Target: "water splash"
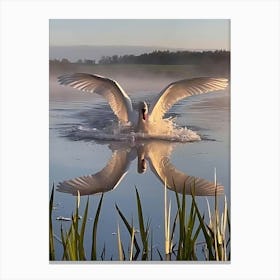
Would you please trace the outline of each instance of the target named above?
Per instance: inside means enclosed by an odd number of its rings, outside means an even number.
[[[170,141],[175,142],[189,142],[200,141],[201,137],[194,131],[185,127],[180,127],[176,126],[172,119],[165,119],[159,124],[155,126],[152,132],[148,134],[140,132],[135,132],[131,126],[127,125],[123,125],[113,122],[105,127],[92,127],[85,125],[81,125],[73,126],[65,132],[65,136],[70,138],[74,140],[83,140],[87,141],[91,140],[108,141],[120,141],[124,142],[131,143],[141,140],[149,140],[153,139]]]

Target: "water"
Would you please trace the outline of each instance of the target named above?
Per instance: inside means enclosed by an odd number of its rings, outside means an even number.
[[[105,101],[93,95],[82,95],[79,91],[57,86],[54,81],[50,86],[50,188],[51,189],[53,182],[56,187],[55,195],[55,208],[53,212],[54,226],[54,232],[59,238],[61,222],[66,229],[70,222],[55,220],[58,216],[71,217],[75,205],[76,197],[72,195],[70,189],[57,187],[62,182],[97,173],[105,167],[115,154],[115,176],[109,176],[110,184],[106,188],[99,182],[100,189],[86,187],[84,194],[93,193],[90,197],[89,220],[90,227],[87,228],[85,240],[87,255],[90,256],[92,222],[100,196],[97,192],[106,191],[103,202],[98,230],[98,251],[100,256],[105,242],[106,246],[106,259],[118,259],[116,230],[118,222],[120,224],[121,236],[126,249],[129,243],[129,236],[115,209],[115,203],[130,221],[132,217],[137,221],[137,211],[135,189],[135,185],[139,191],[145,218],[150,217],[153,231],[154,250],[158,249],[163,252],[164,236],[164,206],[163,202],[164,194],[163,184],[158,171],[158,161],[163,159],[171,162],[173,171],[179,172],[214,182],[214,169],[216,168],[218,181],[223,187],[229,203],[230,201],[230,144],[229,140],[230,106],[229,90],[192,97],[182,101],[172,107],[166,117],[176,117],[177,128],[185,129],[185,127],[194,131],[201,137],[200,141],[188,142],[184,143],[140,140],[134,142],[127,138],[117,142],[105,137],[104,129],[109,128],[116,129],[116,124],[114,115]],[[145,100],[149,103],[152,98],[158,92],[150,92],[143,94],[140,89],[132,94],[133,101]],[[176,208],[175,194],[170,188],[168,195],[172,201],[172,217],[174,217]],[[197,199],[201,210],[206,212],[206,199],[202,196]],[[82,213],[88,196],[81,196],[81,204],[80,213]],[[62,257],[62,246],[56,241],[58,259]],[[213,206],[213,197],[208,197],[209,202]],[[159,259],[155,251],[154,260]],[[141,161],[141,153],[146,160]]]

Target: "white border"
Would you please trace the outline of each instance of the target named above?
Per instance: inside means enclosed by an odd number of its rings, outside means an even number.
[[[21,1],[1,1],[1,189],[0,198],[1,216],[0,273],[1,279],[112,279],[158,279],[182,278],[199,279],[279,279],[279,157],[279,1],[105,1]],[[50,265],[48,261],[48,121],[48,18],[231,18],[232,74],[231,86],[232,100],[231,146],[232,152],[232,181],[231,185],[232,197],[232,264],[222,265],[201,265],[197,264],[179,265]]]

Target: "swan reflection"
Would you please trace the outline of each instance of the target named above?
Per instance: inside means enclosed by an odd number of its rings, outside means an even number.
[[[177,169],[170,161],[171,154],[176,144],[165,141],[152,140],[139,143],[134,143],[130,145],[125,145],[120,143],[114,144],[110,144],[109,147],[112,151],[112,157],[104,168],[100,171],[92,175],[78,177],[58,183],[57,190],[60,192],[69,193],[76,196],[79,189],[80,195],[88,195],[107,192],[117,187],[128,171],[131,162],[137,158],[138,164],[137,169],[139,173],[143,173],[146,171],[148,162],[150,169],[163,184],[166,182],[168,189],[182,193],[185,185],[185,193],[190,194],[195,181],[195,195],[200,196],[210,196],[215,195],[215,191],[219,194],[223,193],[224,187],[218,184],[217,191],[214,183],[201,178],[189,175]]]

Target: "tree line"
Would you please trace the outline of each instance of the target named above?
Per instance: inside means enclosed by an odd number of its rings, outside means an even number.
[[[146,64],[169,65],[183,65],[188,64],[199,65],[214,64],[225,65],[229,65],[230,59],[230,52],[225,50],[205,51],[180,51],[172,52],[167,50],[165,51],[159,51],[157,50],[150,53],[146,53],[139,55],[124,55],[102,56],[98,61],[87,59],[80,59],[75,63],[82,64],[121,64]],[[53,60],[56,62],[67,63],[71,62],[64,57],[61,61],[57,60]]]
[[[229,63],[230,57],[230,52],[222,50],[218,50],[214,51],[203,51],[199,52],[195,51],[179,51],[175,52],[165,51],[154,51],[150,53],[146,53],[139,55],[126,55],[120,56],[116,55],[110,56],[104,56],[97,62],[100,64],[153,64],[166,65],[170,64],[173,65],[196,64],[221,63]]]

